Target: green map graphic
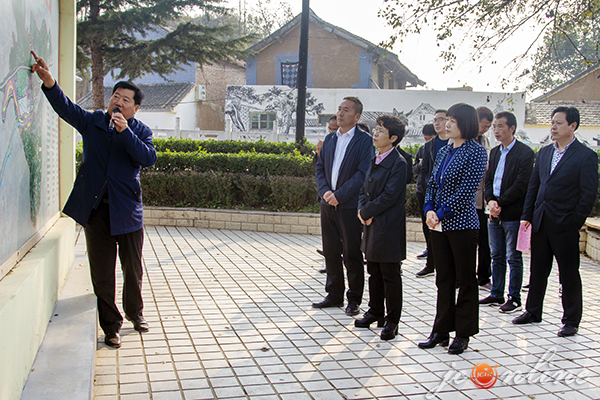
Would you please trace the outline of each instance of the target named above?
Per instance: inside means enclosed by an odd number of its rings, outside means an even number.
[[[47,157],[44,147],[46,130],[44,115],[45,107],[39,79],[30,70],[31,62],[30,50],[33,49],[50,64],[53,62],[52,35],[49,23],[52,12],[52,4],[46,0],[33,1],[13,0],[12,7],[4,7],[8,1],[0,0],[3,10],[12,8],[13,12],[0,14],[0,22],[14,27],[7,38],[5,34],[0,37],[4,42],[0,50],[2,68],[0,74],[0,99],[2,107],[0,117],[0,137],[2,144],[0,151],[0,195],[5,199],[0,206],[0,236],[15,235],[20,236],[16,243],[17,249],[5,244],[14,242],[14,238],[2,237],[0,245],[0,265],[22,245],[21,241],[31,236],[43,221],[39,221],[42,198],[45,194],[44,163]],[[26,200],[29,204],[28,220],[24,220],[21,211]],[[28,186],[28,199],[21,195],[23,191],[17,189]],[[19,227],[19,232],[10,232],[11,227]],[[26,162],[26,171],[22,162],[23,155]],[[23,223],[29,225],[29,229],[22,227]]]

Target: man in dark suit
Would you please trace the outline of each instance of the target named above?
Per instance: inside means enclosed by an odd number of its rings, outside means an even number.
[[[71,193],[62,211],[84,227],[92,282],[97,301],[99,323],[105,334],[104,344],[114,348],[121,347],[120,330],[124,319],[115,302],[116,257],[118,253],[123,274],[123,307],[125,318],[133,322],[134,329],[140,332],[148,332],[149,327],[143,315],[142,282],[143,273],[142,254],[144,236],[142,195],[139,176],[141,168],[153,166],[157,160],[151,129],[135,118],[144,95],[139,88],[130,82],[121,81],[114,86],[107,112],[102,111],[88,112],[68,99],[52,75],[46,62],[31,51],[36,62],[32,66],[32,73],[36,73],[42,81],[42,90],[55,112],[81,134],[83,139],[83,160]]]
[[[517,241],[521,215],[530,178],[532,173],[534,160],[534,152],[530,147],[518,141],[514,136],[517,124],[515,115],[509,112],[499,112],[495,117],[493,124],[494,137],[502,143],[491,150],[488,169],[485,178],[485,200],[490,212],[489,231],[489,244],[491,248],[492,264],[492,284],[490,296],[480,300],[478,304],[484,304],[500,306],[499,311],[503,313],[512,313],[522,310],[520,291],[522,283],[523,271],[522,253],[517,250]],[[509,293],[507,302],[504,302],[505,280],[508,261],[510,268]]]
[[[437,136],[433,139],[425,143],[422,157],[422,164],[418,179],[418,190],[424,195],[426,192],[427,184],[431,176],[438,152],[449,142],[445,129],[447,118],[445,109],[437,109],[434,114],[433,125]],[[434,267],[433,252],[427,251],[426,257],[426,263],[425,267],[415,274],[419,278],[433,275],[435,271]],[[430,245],[430,231],[428,230],[425,236],[428,249]],[[417,257],[423,258],[423,254]],[[420,212],[424,212],[422,208]]]
[[[326,265],[326,290],[328,294],[323,301],[312,304],[316,308],[341,307],[344,303],[344,293],[345,287],[342,260],[346,266],[349,290],[346,295],[348,302],[346,315],[358,315],[364,288],[364,275],[363,256],[360,249],[361,241],[361,225],[357,215],[358,195],[363,184],[370,160],[375,155],[371,137],[356,126],[361,116],[363,105],[357,97],[345,97],[339,107],[337,114],[339,129],[326,137],[316,166],[316,178],[318,189],[318,195],[321,200],[321,221],[323,248]]]
[[[574,135],[580,120],[579,111],[573,107],[558,107],[552,112],[551,133],[554,144],[546,146],[540,150],[529,185],[521,221],[523,228],[532,229],[531,242],[531,267],[530,285],[525,312],[513,320],[513,324],[525,324],[535,322],[541,322],[544,298],[553,258],[556,258],[559,271],[559,279],[563,289],[562,301],[563,309],[562,326],[557,335],[562,337],[576,335],[582,316],[582,286],[579,270],[580,261],[579,248],[579,231],[592,209],[598,189],[598,158],[596,153],[579,142]]]

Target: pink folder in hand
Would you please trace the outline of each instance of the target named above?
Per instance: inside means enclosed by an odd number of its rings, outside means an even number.
[[[520,251],[524,253],[530,253],[530,245],[532,229],[530,225],[528,228],[524,228],[524,225],[521,224],[518,233],[518,238],[517,243],[516,250]]]

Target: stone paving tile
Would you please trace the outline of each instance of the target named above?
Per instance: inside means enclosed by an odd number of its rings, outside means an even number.
[[[345,315],[342,308],[319,310],[311,308],[311,303],[323,299],[325,276],[317,272],[324,264],[315,250],[322,247],[320,237],[304,235],[155,226],[145,228],[146,240],[143,252],[145,270],[144,287],[145,315],[151,327],[150,333],[138,334],[127,321],[122,329],[123,345],[118,351],[103,345],[103,332],[99,332],[94,391],[94,400],[159,399],[362,399],[385,398],[490,399],[501,398],[570,399],[600,399],[600,264],[582,256],[581,272],[584,288],[584,315],[579,334],[571,338],[557,338],[562,312],[555,265],[549,280],[543,322],[523,327],[509,323],[517,314],[505,315],[488,306],[480,307],[480,333],[471,339],[469,350],[459,356],[449,355],[444,347],[422,350],[415,345],[429,335],[435,312],[436,291],[434,277],[416,278],[414,274],[425,264],[414,256],[423,250],[423,243],[407,243],[408,258],[403,265],[404,304],[398,338],[387,343],[379,339],[380,328],[358,329],[353,326],[354,319]],[[469,378],[472,369],[478,362],[497,366],[498,380],[491,389],[478,389]],[[528,279],[529,256],[525,255],[525,283]],[[368,302],[368,290],[365,284],[364,313]],[[480,296],[485,298],[489,293],[481,289]]]

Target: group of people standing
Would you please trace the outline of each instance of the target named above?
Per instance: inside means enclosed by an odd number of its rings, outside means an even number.
[[[445,110],[436,110],[433,122],[422,129],[427,143],[419,149],[412,167],[396,148],[405,134],[405,126],[398,118],[386,115],[379,117],[372,137],[357,126],[363,106],[358,98],[348,96],[340,104],[336,118],[337,126],[325,139],[316,162],[316,176],[321,207],[321,220],[327,296],[320,302],[312,303],[315,308],[344,306],[344,264],[347,272],[348,283],[346,315],[357,315],[362,300],[364,281],[363,252],[369,275],[369,308],[362,318],[355,320],[355,327],[366,328],[376,322],[382,327],[381,338],[388,341],[397,335],[402,306],[401,262],[406,258],[406,184],[417,174],[417,195],[427,246],[425,267],[415,275],[422,277],[434,274],[437,291],[436,314],[431,334],[419,347],[427,350],[441,344],[452,354],[460,354],[467,349],[470,337],[479,332],[479,305],[496,305],[503,314],[522,310],[521,293],[523,274],[522,253],[516,249],[519,235],[531,234],[531,271],[525,312],[512,320],[516,325],[541,321],[544,296],[554,256],[558,264],[564,314],[558,336],[570,336],[577,333],[582,313],[582,289],[579,271],[579,232],[594,204],[598,186],[598,155],[574,138],[579,122],[579,111],[573,107],[559,107],[552,113],[551,136],[554,143],[541,149],[536,162],[533,150],[515,137],[517,123],[515,115],[507,111],[494,114],[485,107],[475,108],[462,102]],[[485,134],[491,126],[499,145],[490,150]],[[508,296],[504,299],[507,264],[510,268]],[[490,290],[490,296],[479,299],[479,287]],[[451,345],[450,332],[456,332]]]

